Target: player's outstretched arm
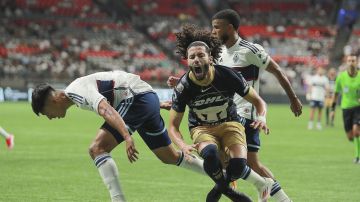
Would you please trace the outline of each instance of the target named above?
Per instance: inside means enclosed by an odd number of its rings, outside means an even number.
[[[193,150],[194,152],[194,147],[187,144],[185,142],[179,128],[180,128],[180,126],[184,113],[180,113],[175,111],[176,110],[171,109],[170,111],[169,126],[169,135],[172,140],[178,147],[180,149],[187,155],[190,155]]]
[[[265,134],[269,134],[269,129],[266,124],[266,104],[264,100],[260,97],[252,87],[250,87],[249,91],[244,97],[247,101],[251,103],[255,106],[257,113],[257,117],[251,125],[253,128],[258,129],[256,128],[261,129],[263,130]]]
[[[272,59],[271,58],[270,62],[267,67],[266,70],[274,75],[277,79],[282,87],[285,91],[290,101],[290,107],[292,111],[296,117],[301,115],[302,113],[302,104],[298,97],[296,95],[288,79],[285,74],[277,63]]]
[[[125,122],[123,120],[116,110],[104,99],[99,103],[98,109],[99,115],[102,116],[109,125],[114,128],[121,134],[124,139],[126,143],[126,151],[128,158],[131,163],[136,161],[138,158],[138,151],[136,150],[134,142],[131,136],[126,128]]]

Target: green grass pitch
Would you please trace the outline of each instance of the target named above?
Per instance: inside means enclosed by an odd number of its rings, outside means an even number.
[[[15,202],[24,201],[29,202],[68,201],[109,201],[108,193],[99,176],[97,170],[88,154],[88,147],[95,136],[96,132],[102,121],[96,114],[73,107],[68,111],[66,119],[54,120],[50,121],[43,117],[36,117],[28,103],[0,103],[0,125],[10,132],[14,133],[16,142],[14,150],[10,151],[6,149],[4,140],[0,138],[0,202]],[[338,109],[334,128],[324,127],[323,131],[310,131],[306,130],[309,112],[308,107],[304,107],[303,115],[299,118],[294,117],[287,105],[268,105],[268,122],[271,132],[269,136],[262,135],[262,148],[260,154],[262,162],[270,168],[284,189],[295,202],[351,202],[360,201],[360,165],[352,164],[353,150],[353,145],[347,141],[343,129],[340,109]],[[125,155],[124,145],[118,146],[111,154],[117,163],[124,192],[129,202],[196,202],[205,201],[206,194],[213,185],[209,178],[169,165],[163,165],[148,149],[136,133],[135,143],[140,153],[140,158],[136,163],[130,164]],[[253,186],[245,182],[238,182],[239,189],[248,194],[256,201],[256,192]],[[181,127],[188,141],[186,120]],[[164,121],[168,120],[168,112],[162,110]],[[221,201],[230,201],[223,196]]]

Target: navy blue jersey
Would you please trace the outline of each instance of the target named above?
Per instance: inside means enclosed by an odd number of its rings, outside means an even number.
[[[214,79],[210,85],[205,87],[197,85],[189,78],[189,72],[182,76],[174,90],[172,98],[172,109],[178,112],[184,112],[187,104],[189,108],[189,127],[190,129],[197,126],[206,125],[214,125],[229,121],[239,121],[237,116],[236,107],[233,101],[234,94],[236,93],[244,97],[249,91],[249,85],[240,73],[233,70],[227,67],[219,65],[215,65],[215,72]]]

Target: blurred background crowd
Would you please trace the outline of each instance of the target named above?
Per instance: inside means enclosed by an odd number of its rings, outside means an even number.
[[[175,51],[175,33],[186,23],[196,24],[200,27],[211,29],[211,16],[220,9],[232,8],[241,15],[240,36],[247,40],[262,45],[266,50],[283,68],[297,93],[304,94],[306,87],[306,79],[317,67],[338,68],[342,65],[342,58],[350,53],[360,54],[360,24],[357,20],[359,7],[357,0],[214,0],[40,0],[0,0],[0,85],[21,88],[25,88],[40,81],[66,83],[78,77],[99,71],[116,70],[123,70],[141,75],[142,79],[157,87],[166,86],[166,81],[169,75],[180,76],[188,70]],[[261,91],[279,93],[280,88],[275,85],[264,85]],[[265,73],[261,80],[262,84],[271,84],[276,78]]]

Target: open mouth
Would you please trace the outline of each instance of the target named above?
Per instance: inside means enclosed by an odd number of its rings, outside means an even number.
[[[194,73],[197,74],[202,74],[203,72],[201,67],[194,67]]]

